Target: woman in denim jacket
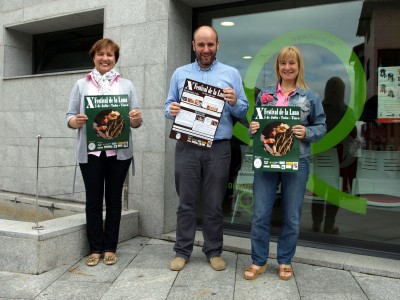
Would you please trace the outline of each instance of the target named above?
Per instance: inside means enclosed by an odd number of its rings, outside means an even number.
[[[293,134],[300,140],[299,172],[278,172],[256,171],[254,175],[253,193],[254,197],[254,210],[251,233],[252,255],[252,264],[245,271],[244,278],[248,280],[254,279],[260,274],[265,272],[267,260],[269,254],[270,226],[271,218],[276,198],[276,191],[279,184],[281,184],[282,198],[282,223],[277,245],[277,259],[279,266],[279,277],[283,280],[289,280],[292,276],[291,260],[294,255],[298,239],[300,218],[309,170],[310,143],[318,141],[326,134],[325,113],[319,96],[307,87],[304,78],[304,62],[299,49],[293,46],[288,46],[280,49],[275,62],[275,73],[278,84],[262,89],[257,98],[256,106],[297,106],[301,108],[301,123],[292,127]],[[251,121],[249,132],[254,135],[260,127],[259,122]]]

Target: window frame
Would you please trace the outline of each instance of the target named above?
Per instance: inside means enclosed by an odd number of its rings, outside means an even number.
[[[38,34],[32,36],[32,74],[40,74],[80,70],[91,68],[93,64],[88,53],[94,42],[103,37],[103,23],[93,25],[80,27],[64,30]],[[75,51],[75,55],[80,52],[80,61],[73,61],[69,67],[70,59],[65,66],[54,66],[54,62],[57,63],[57,60],[61,60],[73,51]],[[54,59],[53,65],[47,66],[45,65],[51,63],[51,59]],[[58,58],[54,58],[53,55],[57,52]]]

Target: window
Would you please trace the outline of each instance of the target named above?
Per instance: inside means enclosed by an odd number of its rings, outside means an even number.
[[[378,66],[380,67],[395,66],[399,66],[400,64],[400,49],[378,49]]]
[[[101,24],[78,28],[36,35],[33,36],[33,74],[35,74],[73,70],[90,68],[93,64],[93,63],[88,53],[95,41],[102,38],[103,34],[103,25]]]
[[[273,64],[276,52],[284,45],[297,45],[303,53],[305,65],[305,78],[310,87],[320,95],[327,117],[328,133],[319,144],[313,144],[314,153],[311,158],[310,174],[322,180],[318,187],[326,188],[325,192],[318,192],[313,181],[309,180],[308,190],[305,196],[300,227],[300,238],[303,242],[336,244],[397,254],[399,245],[398,235],[393,229],[399,222],[394,225],[393,221],[398,219],[400,204],[400,193],[389,179],[399,177],[398,161],[400,150],[400,105],[400,55],[399,40],[396,35],[400,26],[400,2],[396,0],[386,0],[384,6],[376,0],[358,0],[350,1],[338,0],[314,1],[267,0],[263,1],[242,1],[228,5],[198,8],[195,12],[196,25],[212,25],[217,31],[221,42],[217,56],[218,60],[239,69],[250,105],[247,119],[249,123],[253,112],[256,96],[261,88],[276,83]],[[234,137],[231,142],[232,158],[230,180],[223,203],[225,230],[245,236],[250,230],[254,199],[252,193],[252,142],[248,137],[246,124],[236,122],[234,129]],[[383,182],[375,183],[380,187],[367,190],[358,187],[365,182],[366,159],[371,151],[371,157],[390,157],[390,170],[378,177],[391,187],[382,190]],[[281,196],[278,190],[277,199],[271,219],[272,235],[276,237],[281,221]],[[334,161],[336,184],[330,183],[326,175],[327,167],[319,168],[318,159]],[[390,117],[387,123],[377,122],[377,108],[382,108]],[[377,86],[378,79],[389,81]],[[386,71],[387,76],[378,76]]]
[[[47,73],[77,70],[89,68],[92,64],[88,52],[94,41],[103,37],[104,8],[94,10],[81,12],[76,14],[71,14],[62,16],[6,26],[4,33],[4,78]]]

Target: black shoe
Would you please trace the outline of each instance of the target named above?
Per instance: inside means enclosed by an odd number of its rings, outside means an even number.
[[[334,228],[325,228],[324,231],[325,234],[330,234],[335,235],[339,234],[339,229],[336,227],[332,227]]]
[[[319,232],[321,228],[320,229],[320,225],[313,224],[312,229],[314,232]]]
[[[234,215],[234,217],[239,217],[241,216],[241,212],[240,211],[236,211],[234,214],[233,211],[232,210],[230,211],[223,212],[224,217],[232,217]]]

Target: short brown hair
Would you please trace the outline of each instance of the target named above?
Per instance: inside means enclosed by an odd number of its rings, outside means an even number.
[[[111,50],[113,50],[115,58],[115,62],[117,63],[119,56],[120,47],[112,40],[107,38],[103,38],[94,43],[89,52],[89,54],[92,59],[93,60],[96,53],[101,51],[102,49],[107,48],[111,48]]]

